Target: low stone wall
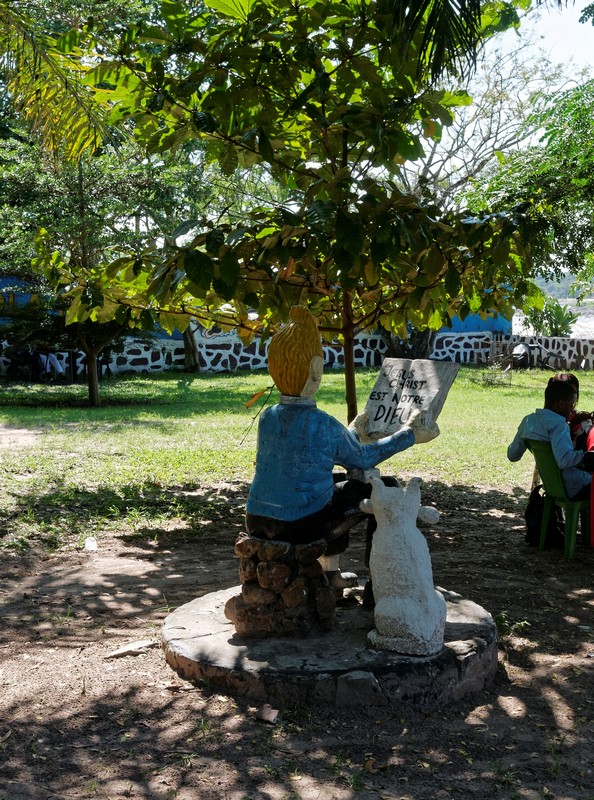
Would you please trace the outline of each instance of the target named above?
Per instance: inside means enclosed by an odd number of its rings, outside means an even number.
[[[266,370],[268,342],[262,345],[257,340],[245,346],[235,332],[213,332],[200,329],[195,336],[200,368],[204,372],[234,372],[238,370]],[[151,342],[138,342],[131,338],[122,353],[113,353],[108,365],[113,374],[135,372],[144,374],[185,368],[183,340],[157,339]],[[355,346],[355,361],[358,366],[371,367],[380,366],[386,347],[381,336],[375,334],[362,337]],[[338,368],[344,365],[343,349],[337,345],[324,345],[326,368]],[[75,355],[77,375],[83,374],[85,358],[82,352]],[[9,362],[5,355],[0,355],[0,375],[5,375]],[[59,352],[55,355],[65,368],[69,357],[67,352]]]
[[[267,359],[268,341],[262,344],[257,340],[245,346],[234,332],[224,333],[199,329],[195,336],[202,371],[209,372],[232,371],[247,369],[267,369]],[[355,346],[355,362],[357,366],[368,367],[380,366],[386,347],[380,334],[366,334],[359,339]],[[325,364],[326,368],[336,368],[344,366],[344,357],[340,345],[324,345]]]
[[[515,335],[509,336],[487,333],[464,334],[451,332],[443,332],[436,335],[431,359],[451,361],[463,364],[488,364],[495,355],[510,352],[516,344],[523,343],[540,347],[542,356],[547,357],[550,365],[560,370],[594,369],[594,340],[559,337],[540,337]]]
[[[184,369],[184,349],[183,342],[178,340],[156,340],[152,342],[140,342],[130,339],[122,353],[112,353],[109,362],[109,368],[113,374],[134,372],[145,373],[160,372],[173,369]],[[68,375],[67,366],[70,358],[74,357],[74,368],[77,376],[81,377],[84,373],[85,363],[85,356],[83,352],[65,352],[57,351],[56,356]],[[0,355],[0,375],[6,375],[10,360],[4,355]]]
[[[176,369],[184,369],[184,348],[183,341],[177,340],[156,340],[148,343],[131,341],[122,353],[113,353],[109,366],[113,373],[126,373],[131,372],[150,373]]]
[[[594,369],[594,340],[555,337],[505,336],[489,332],[469,333],[442,332],[437,334],[431,356],[435,360],[451,361],[463,364],[488,364],[494,355],[509,351],[516,343],[523,342],[541,347],[544,356],[548,352],[550,365],[559,370]],[[261,344],[257,341],[245,346],[234,331],[228,333],[208,331],[200,329],[195,337],[201,371],[207,372],[233,372],[239,370],[266,369],[268,342]],[[156,339],[152,342],[139,342],[131,338],[123,352],[112,354],[109,366],[112,373],[151,373],[184,368],[184,346],[181,340]],[[365,334],[360,336],[355,346],[355,362],[358,367],[379,367],[386,353],[386,345],[380,334]],[[344,363],[342,348],[337,345],[324,345],[325,365],[327,369],[343,367]],[[84,366],[84,354],[76,353],[75,358],[77,372],[81,376]],[[0,354],[0,375],[5,375],[10,360]],[[70,354],[64,352],[55,354],[65,367]]]

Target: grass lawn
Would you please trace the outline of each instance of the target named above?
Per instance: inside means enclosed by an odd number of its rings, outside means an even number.
[[[0,490],[3,502],[0,546],[24,548],[34,538],[53,549],[111,527],[139,527],[176,519],[196,523],[196,503],[190,521],[183,497],[193,489],[231,482],[244,492],[253,474],[258,404],[247,410],[245,404],[252,394],[272,383],[267,373],[240,373],[229,375],[167,374],[113,378],[100,386],[104,405],[98,409],[85,408],[86,387],[0,384],[0,424],[37,431],[38,435],[28,447],[0,449]],[[535,371],[513,374],[509,380],[493,382],[490,370],[462,366],[439,419],[442,435],[436,440],[395,456],[382,470],[401,476],[419,475],[426,481],[491,488],[508,493],[518,486],[525,490],[530,484],[533,464],[529,455],[516,465],[506,461],[506,449],[522,416],[541,405],[544,387],[551,373]],[[326,373],[317,400],[320,407],[345,422],[343,373]],[[358,372],[359,405],[362,409],[376,376],[376,369]],[[580,375],[583,401],[579,406],[590,411],[589,398],[594,396],[594,374]],[[205,519],[214,512],[212,497],[201,509]]]

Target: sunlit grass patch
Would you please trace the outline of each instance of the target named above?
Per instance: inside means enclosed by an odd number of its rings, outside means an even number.
[[[117,377],[101,384],[105,405],[98,409],[67,405],[46,404],[62,390],[65,398],[82,387],[43,386],[21,387],[22,394],[41,406],[11,405],[16,395],[1,394],[0,423],[39,432],[28,444],[0,453],[0,491],[2,495],[0,546],[20,549],[35,541],[50,549],[82,545],[86,536],[94,536],[99,531],[131,537],[163,538],[174,526],[188,536],[203,535],[209,520],[224,519],[231,507],[240,514],[254,469],[258,415],[262,405],[244,407],[253,393],[271,384],[267,373],[186,376],[177,372],[160,375]],[[461,367],[439,419],[442,435],[430,443],[417,446],[395,456],[382,466],[382,472],[403,476],[420,475],[427,484],[488,487],[509,493],[515,486],[529,488],[533,466],[529,457],[514,465],[507,462],[506,449],[523,415],[542,405],[544,387],[551,373],[535,371],[513,374],[510,381],[494,384],[484,380],[485,370]],[[343,373],[327,372],[317,399],[319,407],[346,423]],[[360,409],[364,404],[378,372],[374,369],[358,372],[357,383]],[[594,398],[594,376],[583,372],[580,407],[589,409],[588,398]],[[274,403],[279,395],[274,391],[268,402]]]

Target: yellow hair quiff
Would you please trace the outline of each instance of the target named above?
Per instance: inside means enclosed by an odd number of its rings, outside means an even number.
[[[295,306],[290,309],[288,323],[272,337],[268,351],[268,370],[278,389],[283,395],[300,396],[309,378],[309,370],[312,359],[317,356],[323,358],[323,351],[317,326],[315,319],[304,306]]]

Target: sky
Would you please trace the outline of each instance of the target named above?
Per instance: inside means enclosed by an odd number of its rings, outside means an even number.
[[[528,17],[522,25],[523,30],[533,30],[541,37],[540,46],[555,64],[559,62],[566,64],[573,61],[577,68],[588,67],[594,72],[594,28],[591,23],[579,24],[579,18],[582,10],[590,0],[579,0],[573,5],[570,0],[569,5],[561,10],[553,9],[543,9]],[[579,318],[572,331],[573,335],[591,338],[594,334],[594,316],[585,314],[582,309]],[[523,329],[520,317],[516,314],[513,321],[513,333],[521,333]],[[508,31],[505,35],[510,49],[517,40],[516,34]]]
[[[572,59],[579,66],[590,66],[594,71],[594,28],[591,23],[580,24],[579,19],[582,9],[588,4],[588,0],[579,0],[574,4],[569,0],[568,6],[561,10],[548,8],[539,10],[530,15],[526,21],[522,24],[522,28],[535,30],[541,37],[540,46],[550,57],[553,62],[560,62],[567,63]],[[514,40],[515,34],[505,34],[511,37],[510,41]],[[534,21],[529,21],[530,17],[534,17]]]

